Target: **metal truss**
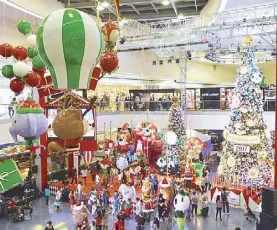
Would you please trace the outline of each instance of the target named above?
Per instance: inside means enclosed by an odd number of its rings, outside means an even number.
[[[270,45],[274,39],[274,35],[276,31],[277,3],[268,5],[230,11],[184,19],[185,20],[170,20],[159,22],[143,24],[130,20],[121,28],[121,37],[126,42],[120,48],[121,50],[153,48],[161,46],[175,46],[179,44],[199,44],[220,39],[227,39],[249,35],[254,36],[260,36],[264,41]]]

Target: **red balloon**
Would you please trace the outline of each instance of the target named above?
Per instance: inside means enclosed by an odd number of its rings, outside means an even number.
[[[27,49],[25,47],[21,46],[18,46],[14,48],[13,51],[13,55],[15,58],[16,59],[20,61],[25,60],[27,57]]]
[[[28,85],[31,87],[36,87],[40,84],[41,78],[39,74],[32,72],[30,74],[29,72],[25,78],[25,81],[27,84]]]
[[[11,80],[10,84],[10,88],[13,92],[18,93],[20,93],[24,88],[24,82],[22,80],[16,79],[12,79],[14,80]]]
[[[117,69],[119,61],[118,57],[117,56],[117,55],[110,53],[105,53],[105,54],[101,56],[100,61],[100,66],[104,72],[108,73],[112,73],[113,71]]]
[[[10,44],[6,43],[2,44],[0,46],[0,55],[7,58],[7,57],[11,57],[13,54],[13,48]]]

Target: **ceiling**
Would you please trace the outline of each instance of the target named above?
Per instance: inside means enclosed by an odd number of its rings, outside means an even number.
[[[158,21],[162,20],[175,18],[181,15],[183,17],[199,15],[203,7],[207,4],[208,0],[168,0],[166,5],[163,4],[164,0],[120,0],[120,17],[123,18],[132,19],[141,22],[149,22]],[[64,3],[65,7],[76,8],[92,15],[96,15],[97,4],[97,0],[57,0],[60,2]],[[104,7],[104,9],[100,12],[100,16],[103,21],[112,21],[116,20],[115,8],[113,0],[102,0],[98,2],[108,2],[109,6]]]

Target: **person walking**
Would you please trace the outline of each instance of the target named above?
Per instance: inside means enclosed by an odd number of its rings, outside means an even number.
[[[165,199],[164,199],[162,194],[159,194],[158,201],[158,216],[159,220],[162,220],[163,216],[163,214],[162,216],[164,210],[165,204]]]
[[[103,192],[103,208],[106,209],[107,209],[109,205],[109,201],[110,193],[107,186],[106,186]]]
[[[77,186],[78,196],[77,200],[79,201],[77,202],[81,202],[82,200],[82,192],[83,186],[81,181],[80,180]]]
[[[94,164],[92,164],[91,167],[90,171],[91,170],[92,181],[95,182],[97,172],[96,165]]]
[[[221,199],[220,195],[217,195],[216,202],[216,221],[218,217],[218,213],[220,217],[220,221],[222,221],[222,216],[221,215],[223,203]]]
[[[122,183],[123,176],[121,171],[120,173],[119,171],[118,178],[118,182],[120,186]]]
[[[136,199],[136,204],[135,209],[136,207],[135,211],[136,215],[142,215],[142,201],[138,196]]]
[[[209,217],[208,216],[209,207],[208,206],[208,197],[206,193],[207,192],[203,192],[202,197],[201,195],[202,209],[202,216],[205,218]]]
[[[170,205],[170,201],[169,201],[165,203],[165,207],[163,213],[163,217],[165,221],[166,226],[166,230],[170,230],[172,229],[171,226],[171,212]]]
[[[223,203],[223,214],[225,214],[225,209],[227,212],[227,214],[231,214],[229,212],[229,207],[228,196],[230,192],[226,191],[226,187],[223,187],[221,194],[221,198]]]
[[[74,180],[76,184],[78,183],[77,180],[78,176],[77,173],[77,169],[75,168],[73,168],[72,173],[72,179],[71,184],[74,184]]]
[[[69,200],[71,207],[74,207],[72,206],[76,204],[76,200],[75,196],[74,191],[71,190],[69,194]]]
[[[117,169],[115,167],[111,167],[110,172],[110,182],[109,180],[110,187],[113,187],[114,179],[114,177],[116,174]]]
[[[50,192],[48,184],[47,187],[46,187],[44,192],[46,200],[46,206],[48,206],[50,197]]]
[[[160,228],[160,223],[158,218],[156,217],[154,217],[152,226],[152,230],[159,230]]]
[[[48,220],[47,225],[45,229],[46,230],[54,230],[54,228],[51,221],[49,221]]]
[[[198,202],[199,198],[195,191],[194,190],[192,197],[191,195],[192,209],[192,216],[194,216],[193,213],[194,209],[195,211],[195,216],[197,216]]]
[[[100,177],[97,173],[96,175],[96,189],[99,190],[100,189],[100,185],[101,181]]]
[[[86,185],[87,175],[87,169],[85,168],[84,167],[81,171],[82,178],[84,181],[85,186]]]

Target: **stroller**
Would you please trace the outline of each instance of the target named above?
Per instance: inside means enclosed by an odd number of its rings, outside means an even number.
[[[60,211],[63,210],[63,204],[61,200],[56,200],[54,204],[54,205],[56,209],[56,211]]]
[[[247,219],[250,223],[252,220],[256,222],[258,221],[258,218],[256,216],[249,207],[247,207],[244,215],[246,216],[246,221]]]

